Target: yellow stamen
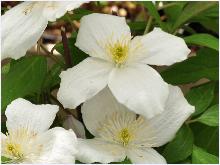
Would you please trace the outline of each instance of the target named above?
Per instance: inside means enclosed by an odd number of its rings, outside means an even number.
[[[127,128],[122,129],[119,133],[119,138],[121,141],[123,145],[123,146],[127,146],[132,137],[132,135]]]

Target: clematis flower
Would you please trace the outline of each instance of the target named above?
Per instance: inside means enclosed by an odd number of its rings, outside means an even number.
[[[74,163],[75,159],[77,140],[74,132],[70,130],[68,131],[60,127],[57,127],[50,129],[49,128],[52,124],[58,110],[58,106],[54,105],[35,105],[23,99],[19,98],[19,99],[14,100],[11,104],[7,106],[5,114],[6,114],[7,120],[6,124],[8,131],[5,136],[2,132],[1,139],[1,155],[11,159],[10,163]]]
[[[64,15],[68,11],[72,10],[80,6],[84,1],[64,1],[60,2],[56,1],[40,2],[35,2],[24,2],[14,7],[5,13],[1,18],[2,22],[1,35],[1,59],[4,59],[8,57],[15,59],[17,59],[25,55],[26,51],[36,44],[38,40],[41,36],[43,32],[47,27],[48,21],[52,22]]]
[[[116,101],[109,89],[106,88],[91,99],[85,102],[82,108],[82,115],[86,128],[96,137],[93,139],[78,139],[79,151],[76,156],[76,159],[82,162],[86,163],[99,162],[103,163],[116,162],[120,162],[124,160],[126,156],[134,163],[151,163],[158,164],[166,163],[166,160],[155,150],[151,147],[157,147],[162,146],[174,138],[175,134],[187,118],[193,113],[195,108],[188,103],[184,97],[179,87],[169,86],[169,94],[164,111],[161,114],[157,115],[150,119],[145,118],[140,115],[136,115],[133,111],[128,111],[126,107]]]
[[[162,112],[164,108],[165,102],[168,96],[168,85],[163,80],[157,71],[148,65],[169,65],[186,59],[190,51],[187,47],[183,39],[180,38],[167,33],[158,28],[154,28],[154,30],[148,34],[143,36],[139,36],[132,38],[130,30],[126,22],[124,17],[115,16],[103,14],[90,14],[82,18],[80,27],[75,45],[83,51],[91,56],[76,66],[61,73],[61,81],[60,88],[58,92],[58,98],[65,108],[74,108],[83,102],[91,98],[107,86],[108,86],[117,100],[131,110],[148,118],[150,118]]]

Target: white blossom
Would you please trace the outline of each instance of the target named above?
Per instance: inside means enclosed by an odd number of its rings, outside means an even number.
[[[75,45],[83,51],[91,56],[74,67],[62,72],[60,76],[61,80],[60,88],[58,92],[58,98],[65,108],[74,108],[83,102],[91,98],[107,86],[109,87],[111,91],[118,101],[124,105],[129,109],[148,118],[150,118],[162,112],[168,95],[168,84],[164,82],[160,74],[148,65],[169,65],[186,59],[190,51],[186,45],[183,39],[164,32],[160,28],[156,28],[151,32],[143,36],[137,36],[132,39],[131,33],[124,17],[115,16],[103,14],[90,14],[82,18],[81,21],[80,27]]]
[[[167,162],[153,147],[158,147],[163,145],[173,139],[177,131],[188,117],[193,113],[195,108],[188,103],[184,97],[179,87],[169,86],[169,94],[167,102],[166,102],[164,111],[150,119],[148,119],[131,111],[128,111],[126,107],[117,102],[117,101],[107,87],[91,99],[85,102],[82,108],[82,116],[87,129],[96,137],[93,139],[78,139],[79,146],[79,151],[76,156],[76,159],[82,162],[87,163],[99,162],[103,163],[116,162],[120,162],[124,160],[126,156],[134,163],[149,164],[147,163],[162,164]]]
[[[11,159],[9,163],[75,163],[75,155],[77,152],[77,138],[72,130],[66,130],[60,127],[49,129],[55,118],[57,112],[59,108],[55,105],[35,105],[26,100],[20,98],[15,100],[7,106],[5,113],[7,118],[6,124],[8,131],[6,135],[2,133],[1,138],[1,152],[2,156],[6,157]]]
[[[27,50],[36,44],[39,39],[47,26],[49,20],[52,22],[64,15],[68,11],[72,10],[80,6],[84,2],[82,1],[50,1],[46,2],[34,1],[32,2],[24,2],[14,7],[5,13],[1,18],[2,22],[1,31],[1,59],[4,59],[8,57],[15,59],[17,59],[25,55]]]

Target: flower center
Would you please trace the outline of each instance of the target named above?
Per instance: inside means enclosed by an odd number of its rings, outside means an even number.
[[[23,155],[21,151],[21,148],[19,144],[11,143],[7,143],[6,146],[5,150],[6,154],[7,154],[14,157],[18,159],[23,157]]]
[[[97,131],[98,131],[99,137],[100,138],[103,140],[110,142],[113,142],[121,145],[124,147],[129,146],[127,145],[132,145],[138,137],[138,133],[142,127],[144,122],[143,118],[136,118],[136,116],[134,113],[130,112],[116,112],[111,115],[107,116],[106,117],[104,121],[100,122],[100,126]]]
[[[114,47],[110,47],[110,53],[111,51],[112,58],[116,64],[120,65],[120,64],[124,63],[127,58],[128,52],[128,46],[126,45],[120,45],[120,43],[117,43],[112,46]]]
[[[23,127],[18,129],[9,131],[9,133],[6,133],[7,138],[2,141],[3,150],[2,151],[2,155],[3,155],[8,158],[12,159],[12,162],[22,162],[28,155],[28,154],[34,150],[33,146],[31,144],[31,140],[36,137],[36,134],[28,129],[29,128],[23,128]]]
[[[132,136],[127,128],[122,129],[119,133],[119,138],[121,141],[123,145],[123,146],[127,146],[132,137]]]
[[[114,38],[114,34],[112,34],[107,40],[107,41],[104,48],[105,48],[108,54],[116,65],[118,67],[119,67],[125,63],[128,57],[129,47],[131,39],[131,36],[129,35],[122,35],[121,38],[117,39],[112,39]],[[101,43],[100,45],[102,45]]]

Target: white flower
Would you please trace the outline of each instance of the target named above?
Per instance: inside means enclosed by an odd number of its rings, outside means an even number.
[[[76,137],[73,131],[68,131],[60,127],[57,127],[50,129],[49,128],[52,124],[58,110],[58,106],[54,105],[35,105],[23,99],[20,98],[15,100],[9,105],[8,105],[5,113],[7,118],[7,122],[6,123],[8,131],[5,136],[2,132],[1,139],[1,155],[12,159],[9,163],[75,163],[75,155],[77,151],[76,145],[77,141]]]
[[[88,100],[108,85],[111,91],[118,101],[123,104],[131,110],[148,118],[150,118],[162,111],[168,95],[168,86],[157,72],[153,68],[145,64],[156,65],[169,65],[186,59],[190,51],[187,47],[183,39],[164,32],[159,28],[155,28],[153,31],[146,35],[132,38],[130,30],[126,22],[124,17],[120,17],[103,14],[91,14],[82,18],[80,27],[76,42],[76,46],[91,56],[76,66],[61,73],[61,84],[58,94],[58,98],[65,108],[74,108],[84,101]]]
[[[116,101],[107,87],[91,99],[85,102],[82,108],[82,116],[87,129],[96,137],[93,139],[78,139],[79,151],[76,156],[76,159],[85,163],[100,162],[104,163],[115,162],[119,162],[124,160],[126,156],[134,163],[166,163],[164,158],[152,148],[161,146],[172,140],[178,130],[184,122],[194,111],[194,107],[188,104],[181,91],[178,87],[169,86],[169,94],[164,111],[160,114],[150,119],[147,119],[130,111],[128,111],[126,107]]]
[[[80,6],[84,2],[76,1],[61,1],[59,2],[57,1],[39,2],[24,2],[16,6],[5,13],[1,18],[2,22],[1,31],[1,59],[6,59],[4,58],[10,57],[14,59],[17,59],[25,55],[26,51],[36,44],[38,40],[41,36],[46,27],[47,27],[48,21],[54,21],[64,15],[68,11],[72,10]]]

